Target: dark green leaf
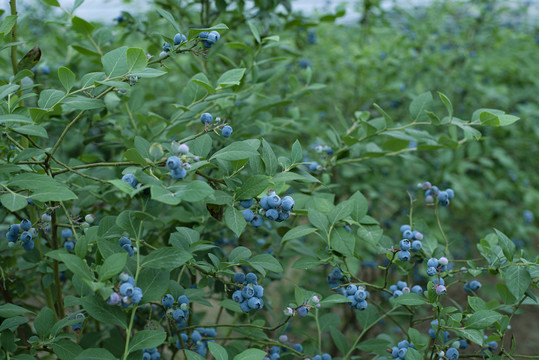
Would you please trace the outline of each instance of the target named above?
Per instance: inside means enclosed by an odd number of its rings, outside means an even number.
[[[146,256],[142,262],[142,266],[149,268],[172,270],[182,265],[192,258],[192,255],[185,250],[173,247],[164,247],[157,250],[152,251],[148,256]]]

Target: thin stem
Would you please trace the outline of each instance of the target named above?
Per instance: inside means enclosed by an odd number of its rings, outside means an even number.
[[[16,75],[18,71],[17,66],[18,66],[17,57],[17,45],[12,45],[11,48],[11,61],[12,65],[13,75]],[[17,39],[17,23],[16,21],[11,30],[11,41],[12,43],[16,43]],[[17,11],[16,0],[10,0],[10,5],[11,15],[17,15]]]
[[[134,162],[98,162],[100,163],[95,163],[87,164],[72,166],[68,169],[59,170],[52,173],[54,177],[55,176],[69,171],[75,170],[86,169],[96,167],[104,167],[113,166],[111,167],[120,166],[124,166],[139,165],[138,163]]]
[[[321,341],[322,335],[322,334],[319,322],[319,310],[320,309],[316,308],[315,315],[316,324],[318,337],[318,353],[322,353]]]
[[[437,222],[438,227],[445,242],[445,254],[449,253],[448,252],[448,240],[442,227],[441,222],[439,216],[438,205],[438,201],[435,206],[435,215]]]

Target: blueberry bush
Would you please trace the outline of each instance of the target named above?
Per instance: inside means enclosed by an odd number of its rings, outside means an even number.
[[[62,0],[35,1],[29,5],[12,0],[1,12],[0,101],[0,359],[214,359],[218,360],[333,359],[442,359],[477,358],[506,359],[535,358],[538,280],[536,211],[539,129],[533,121],[537,114],[539,25],[528,16],[530,4],[498,0],[435,2],[419,7],[383,7],[380,1],[359,1],[354,20],[344,20],[345,7],[307,15],[295,12],[290,1],[153,1],[148,11],[136,11],[132,2],[111,21],[96,22],[83,19],[77,10],[84,0],[67,7]]]

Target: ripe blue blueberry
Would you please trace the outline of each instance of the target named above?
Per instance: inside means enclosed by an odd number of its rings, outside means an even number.
[[[132,242],[129,238],[125,237],[121,237],[119,240],[119,245],[123,247],[123,246],[127,244],[127,245],[131,245],[132,243]]]
[[[195,330],[194,330],[191,335],[191,340],[196,343],[202,340],[202,337],[199,331]]]
[[[27,231],[31,228],[32,224],[31,224],[30,220],[26,219],[23,219],[20,224],[20,228],[25,231]]]
[[[209,32],[201,32],[198,36],[199,39],[207,39],[209,34]]]
[[[401,261],[409,261],[411,255],[409,251],[403,250],[401,251],[399,251],[398,256]]]
[[[294,344],[293,347],[294,350],[301,353],[302,351],[303,353],[303,348],[301,344]]]
[[[178,45],[182,43],[184,40],[183,41],[184,36],[180,33],[177,33],[174,37],[174,45]]]
[[[206,124],[208,124],[212,122],[213,120],[213,116],[209,113],[203,113],[200,118],[201,123]]]
[[[210,31],[208,35],[206,41],[213,44],[219,40],[220,38],[220,34],[216,31]]]
[[[427,265],[428,267],[432,267],[436,268],[439,264],[438,260],[435,258],[431,258],[427,261]]]
[[[131,283],[127,282],[125,282],[120,285],[120,294],[123,296],[129,296],[129,297],[133,295],[134,287]]]
[[[186,177],[187,173],[186,169],[182,167],[179,167],[179,168],[172,170],[171,171],[171,175],[174,179],[178,180],[183,179]]]
[[[166,166],[167,166],[169,170],[173,170],[178,169],[181,165],[182,163],[179,157],[175,156],[172,156],[168,158],[166,162]]]
[[[419,251],[422,247],[422,242],[419,240],[414,240],[411,245],[412,250],[415,251]]]
[[[170,294],[166,294],[162,299],[162,305],[167,308],[172,306],[174,303],[174,297]]]
[[[178,297],[178,304],[182,305],[183,304],[189,304],[189,300],[187,296],[186,295],[182,295]]]
[[[410,344],[409,343],[407,340],[403,340],[399,342],[397,346],[399,348],[408,348]]]
[[[360,289],[356,291],[354,295],[355,298],[358,302],[361,301],[365,300],[367,298],[367,294],[365,290],[361,289]]]
[[[239,273],[235,273],[233,277],[233,281],[236,283],[243,283],[245,280],[245,274],[241,272],[237,272]]]
[[[252,205],[254,201],[254,199],[250,199],[248,200],[244,200],[240,201],[240,205],[245,208],[250,208]]]
[[[326,353],[322,354],[322,360],[332,360],[332,359],[331,355],[330,355]]]
[[[401,290],[407,286],[407,283],[403,281],[398,281],[397,283],[397,287],[400,291]]]
[[[439,200],[439,204],[443,207],[447,207],[450,203],[450,201],[448,200]]]
[[[34,247],[34,241],[32,240],[27,241],[29,242],[23,243],[23,248],[28,251],[32,250]]]
[[[242,291],[241,290],[237,290],[233,293],[232,297],[233,301],[240,303],[244,301],[244,299],[242,295]]]
[[[422,295],[423,294],[423,290],[421,286],[420,285],[416,285],[412,287],[411,291],[416,294],[418,295]]]
[[[244,299],[249,299],[254,296],[255,292],[252,286],[245,286],[241,291],[241,293]]]
[[[469,287],[472,291],[476,291],[482,287],[480,286],[482,286],[480,282],[476,280],[473,280],[469,283]]]
[[[138,182],[134,175],[132,174],[125,174],[122,178],[121,180],[125,182],[134,188],[135,188],[138,183]]]
[[[142,290],[138,287],[134,287],[133,292],[133,293],[131,296],[131,301],[136,304],[140,303],[140,302],[142,299],[143,295]]]
[[[428,332],[429,336],[433,339],[437,338],[436,337],[436,333],[434,329],[430,328]]]
[[[319,166],[320,165],[316,162],[314,161],[309,164],[309,170],[313,172],[317,171]]]
[[[292,210],[295,204],[295,203],[292,197],[290,196],[284,196],[281,202],[281,206],[282,210],[287,211],[288,211]]]
[[[466,339],[462,339],[458,342],[460,343],[460,347],[458,348],[462,349],[466,349],[468,346],[469,345]]]
[[[450,199],[454,198],[454,192],[453,190],[449,188],[450,189],[447,189],[445,190],[448,196],[448,199]]]
[[[436,278],[432,280],[433,284],[438,285],[445,285],[445,282],[443,278]]]
[[[134,254],[134,249],[132,245],[128,244],[125,244],[121,247],[130,255],[128,256],[133,256]]]
[[[437,295],[445,295],[447,292],[446,287],[442,285],[438,285],[436,288],[436,291]]]
[[[273,208],[274,209],[278,208],[281,204],[281,200],[279,196],[275,194],[268,196],[267,201],[269,208]]]
[[[23,243],[23,244],[28,242],[32,240],[32,238],[33,238],[31,233],[27,231],[24,231],[21,235],[21,240]]]
[[[393,292],[393,297],[396,298],[404,294],[403,293],[401,290],[397,290]]]
[[[8,241],[13,243],[17,241],[18,239],[18,231],[17,233],[13,233],[8,231],[6,235],[6,237],[8,240]]]
[[[252,210],[248,209],[246,209],[242,211],[242,213],[244,217],[245,221],[250,222],[253,220],[255,215]]]
[[[259,298],[255,296],[248,300],[248,306],[252,309],[257,310],[262,308],[263,304],[260,298]]]
[[[64,247],[66,250],[70,252],[74,250],[74,246],[75,246],[73,242],[71,241],[65,241],[64,243]]]
[[[407,351],[407,348],[399,348],[398,353],[399,358],[400,358],[404,359],[406,355]]]
[[[312,360],[322,360],[322,357],[320,355],[317,355],[313,356]]]
[[[184,320],[186,318],[185,313],[184,311],[180,309],[175,309],[173,313],[173,319],[176,321]]]
[[[441,203],[441,201],[445,201],[448,200],[448,195],[446,191],[440,191],[438,195],[438,199]]]
[[[263,223],[264,221],[262,217],[256,214],[251,222],[252,225],[256,227],[259,227],[264,224]]]
[[[409,250],[411,248],[411,244],[410,240],[406,239],[402,239],[399,244],[400,249],[405,250]]]
[[[300,306],[297,310],[297,312],[299,316],[303,317],[307,316],[308,312],[308,309],[304,306]]]
[[[70,228],[66,228],[62,230],[61,234],[64,239],[71,238],[69,237],[73,236],[73,234],[72,230]]]
[[[248,273],[247,273],[245,277],[245,281],[249,284],[257,284],[257,279],[258,281],[256,274],[250,272]]]
[[[267,219],[272,220],[277,220],[279,218],[279,214],[278,210],[274,209],[271,209],[267,210],[265,215]]]
[[[410,231],[411,230],[411,226],[409,225],[402,225],[400,228],[400,232],[403,233],[406,231]]]
[[[288,211],[281,211],[279,212],[278,221],[283,221],[287,220],[290,216],[290,212]]]
[[[164,42],[163,45],[163,51],[165,52],[169,52],[172,48],[170,44],[166,42]]]
[[[263,296],[264,292],[264,288],[260,285],[254,285],[253,288],[255,291],[255,296],[259,298],[261,298]]]
[[[412,240],[413,238],[413,232],[410,230],[405,230],[402,234],[404,238],[409,239],[407,240]]]
[[[446,351],[446,352],[445,356],[450,360],[458,360],[459,356],[459,354],[458,350],[452,347]]]
[[[223,137],[227,138],[230,137],[233,131],[232,127],[228,125],[227,125],[223,127],[222,132]]]
[[[249,312],[251,309],[248,304],[248,302],[249,301],[245,300],[244,301],[240,303],[240,309],[244,312]]]

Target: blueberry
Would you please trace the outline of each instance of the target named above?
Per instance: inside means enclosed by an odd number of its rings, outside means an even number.
[[[201,32],[198,36],[199,39],[207,39],[209,34],[209,32]]]
[[[72,230],[70,228],[66,228],[61,231],[62,238],[63,237],[64,239],[71,238],[69,237],[73,236],[73,234]]]
[[[365,291],[365,290],[360,289],[355,292],[354,296],[357,301],[362,301],[366,299],[367,295]]]
[[[396,298],[404,294],[403,293],[401,290],[397,290],[393,292],[393,297]]]
[[[445,295],[447,292],[446,287],[442,285],[438,285],[436,288],[436,291],[437,295]]]
[[[357,309],[361,311],[365,310],[368,306],[368,304],[366,300],[362,300],[361,302],[360,300],[356,306]]]
[[[397,287],[400,291],[401,290],[407,286],[407,283],[403,281],[398,281],[397,283]]]
[[[427,261],[427,265],[428,267],[432,267],[436,268],[437,267],[439,263],[437,259],[436,258],[432,258]]]
[[[125,174],[122,178],[121,180],[125,182],[134,188],[135,188],[138,183],[138,182],[134,175],[132,174]]]
[[[244,312],[249,312],[251,309],[248,304],[248,301],[246,300],[240,303],[240,309]]]
[[[27,231],[24,231],[21,235],[21,241],[24,243],[22,244],[27,243],[32,240],[33,237],[31,233]]]
[[[123,246],[127,244],[127,245],[131,245],[132,243],[130,239],[126,237],[121,237],[119,240],[119,245],[123,247]]]
[[[245,280],[245,274],[240,272],[234,274],[233,281],[236,283],[243,283]]]
[[[405,230],[402,234],[404,238],[409,239],[407,240],[412,240],[413,238],[413,232],[410,230]]]
[[[131,301],[136,304],[140,303],[140,302],[142,299],[143,295],[142,290],[138,287],[134,287],[133,292],[133,293],[131,296]]]
[[[6,237],[8,240],[8,241],[13,243],[17,241],[18,239],[18,233],[13,233],[8,231],[6,235]]]
[[[253,220],[255,215],[252,210],[248,209],[246,209],[242,211],[242,213],[244,217],[245,221],[250,222]]]
[[[29,242],[23,243],[23,248],[28,251],[32,250],[34,247],[34,241],[32,240],[27,241]]]
[[[423,238],[423,234],[418,231],[413,231],[413,239],[418,240],[422,240]]]
[[[121,284],[120,289],[120,294],[123,296],[132,296],[134,290],[134,286],[130,283],[129,282],[125,282]]]
[[[405,250],[409,250],[411,246],[410,240],[406,239],[404,239],[400,241],[399,245],[400,249]]]
[[[345,289],[347,295],[353,296],[357,291],[357,286],[354,284],[349,284]]]
[[[132,246],[129,244],[125,244],[121,247],[130,255],[128,256],[133,256],[134,254],[134,250],[133,246]]]
[[[31,227],[32,226],[31,221],[27,219],[23,219],[20,224],[20,228],[25,231],[28,231]]]
[[[453,190],[449,188],[450,189],[447,189],[445,190],[448,196],[448,199],[450,199],[454,198],[454,192]]]
[[[423,290],[421,286],[420,285],[417,285],[413,286],[411,291],[414,293],[418,295],[422,295],[423,294]]]
[[[209,48],[211,48],[213,44],[214,43],[212,43],[209,41],[205,40],[202,42],[204,47]]]
[[[227,138],[230,137],[233,131],[232,127],[228,125],[227,125],[222,128],[222,133],[223,137]]]
[[[279,218],[279,214],[278,210],[274,209],[271,209],[267,210],[265,215],[267,219],[272,220],[277,220]]]
[[[259,298],[261,298],[263,296],[264,292],[264,288],[260,285],[254,285],[253,288],[255,291],[255,296]]]
[[[331,277],[332,277],[337,280],[338,280],[342,279],[344,275],[343,275],[341,270],[337,267],[336,267],[332,270]]]
[[[322,360],[322,357],[320,355],[317,355],[313,356],[312,360]]]
[[[257,284],[257,279],[258,281],[256,274],[250,272],[248,273],[247,273],[245,277],[245,281],[249,284]]]
[[[446,351],[446,352],[445,356],[450,360],[458,360],[459,356],[459,354],[458,350],[452,347]]]
[[[445,282],[443,278],[434,278],[432,282],[437,285],[439,284],[440,285],[445,285]]]
[[[178,300],[178,304],[189,304],[189,300],[187,296],[186,295],[183,295],[179,296]]]
[[[162,305],[167,308],[172,306],[174,303],[174,297],[170,294],[166,294],[162,299]]]
[[[117,294],[119,293],[113,292],[107,300],[107,304],[110,305],[115,305],[119,304],[121,300],[120,295]]]
[[[393,347],[391,350],[391,355],[393,358],[397,358],[398,356],[398,352],[399,348],[397,347]]]
[[[399,349],[402,348],[408,348],[409,346],[409,342],[407,340],[403,340],[399,342],[397,346]]]
[[[422,242],[419,240],[414,240],[411,245],[412,250],[415,251],[419,251],[422,247]]]
[[[176,321],[184,320],[186,317],[185,313],[184,311],[180,309],[175,309],[173,313],[173,319]]]
[[[262,308],[262,302],[260,298],[256,297],[253,297],[248,300],[248,306],[252,309],[257,310]]]
[[[248,200],[244,200],[240,201],[240,205],[245,208],[250,208],[252,205],[254,201],[254,199],[250,199]]]
[[[281,200],[279,196],[275,194],[273,195],[268,196],[267,201],[267,203],[270,209],[271,208],[275,209],[278,208],[281,204]]]
[[[242,291],[241,290],[237,290],[233,293],[232,298],[232,300],[236,302],[240,303],[244,301],[244,299],[242,295]]]
[[[290,212],[288,211],[281,211],[279,212],[278,221],[283,221],[287,220],[290,216]]]
[[[398,356],[403,359],[405,358],[407,350],[407,348],[399,348],[398,352]]]
[[[65,241],[64,243],[64,247],[67,251],[71,251],[70,252],[74,250],[74,243],[71,241]]]
[[[163,51],[165,52],[169,52],[172,48],[170,44],[166,42],[164,42],[163,45]]]
[[[389,287],[389,291],[394,292],[398,290],[398,289],[397,285],[394,284]]]
[[[482,286],[480,282],[476,280],[473,280],[469,283],[469,287],[472,291],[476,291],[482,287],[480,286]]]
[[[438,199],[441,203],[443,201],[447,201],[448,199],[448,195],[446,191],[440,191],[438,195]]]
[[[252,286],[245,286],[241,291],[241,293],[244,299],[249,299],[254,296],[255,292]]]
[[[20,230],[20,228],[19,224],[13,224],[11,225],[10,226],[8,232],[14,234],[18,235],[18,234]]]
[[[313,172],[317,171],[319,166],[320,165],[316,162],[314,161],[309,164],[309,170]]]
[[[297,312],[299,316],[303,317],[307,316],[308,312],[308,309],[304,306],[300,306],[297,310]]]
[[[212,44],[216,42],[220,39],[220,34],[216,31],[212,31],[208,34],[206,42],[207,41]]]
[[[294,344],[293,347],[294,350],[301,353],[302,351],[303,353],[303,348],[301,344]]]
[[[439,204],[443,207],[447,207],[450,203],[450,201],[448,200],[439,200]]]
[[[433,339],[437,338],[436,337],[436,331],[434,329],[430,328],[428,332],[429,336]]]
[[[332,360],[332,359],[331,355],[330,355],[326,353],[322,354],[322,360]]]
[[[176,156],[172,156],[168,158],[166,162],[166,166],[167,166],[169,170],[173,170],[178,169],[181,165],[181,159]]]
[[[183,42],[183,37],[181,33],[179,33],[174,36],[174,45],[178,45]]]
[[[401,261],[407,261],[409,260],[411,255],[409,251],[403,250],[404,251],[399,251],[398,256]]]
[[[251,222],[252,225],[256,227],[260,227],[263,223],[263,218],[261,216],[257,215],[256,214]]]
[[[200,118],[200,121],[204,124],[210,124],[213,120],[213,116],[209,113],[203,113]]]
[[[288,211],[292,210],[295,204],[295,203],[292,197],[290,196],[284,196],[281,202],[281,206],[282,210]]]
[[[178,180],[183,179],[186,177],[187,173],[186,169],[182,167],[179,167],[179,168],[172,170],[171,171],[171,175],[174,179]]]
[[[403,233],[406,231],[410,231],[411,230],[411,226],[409,225],[402,225],[400,228],[400,232]]]
[[[466,349],[468,347],[468,343],[467,340],[463,339],[462,339],[459,341],[460,345],[460,349]]]

